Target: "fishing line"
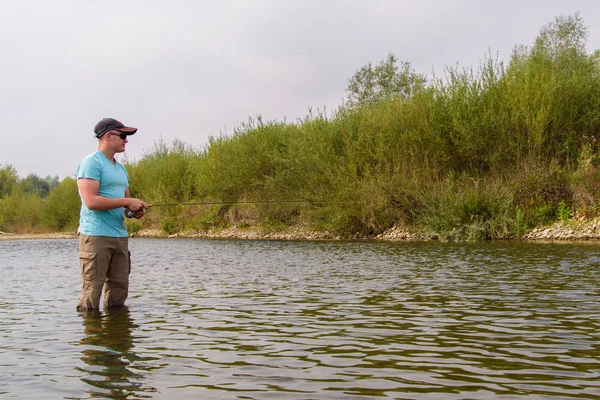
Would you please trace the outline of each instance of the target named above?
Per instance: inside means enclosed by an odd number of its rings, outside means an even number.
[[[176,203],[169,203],[149,204],[149,207],[160,207],[181,206],[204,205],[223,205],[246,204],[273,204],[296,203],[300,203],[333,204],[346,204],[357,203],[352,201],[321,201],[299,200],[292,200],[288,201],[243,201],[221,202],[198,202]]]
[[[175,203],[169,203],[149,204],[148,208],[157,207],[170,207],[183,206],[206,205],[224,205],[247,204],[255,204],[259,205],[270,204],[298,204],[302,203],[317,204],[354,204],[359,202],[353,201],[321,201],[299,200],[278,200],[276,201],[244,201],[222,202],[197,202]],[[132,218],[135,214],[134,212],[126,208],[124,213],[127,218]]]

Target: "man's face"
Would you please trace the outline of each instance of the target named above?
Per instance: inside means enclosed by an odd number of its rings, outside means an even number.
[[[125,151],[125,146],[128,141],[128,135],[115,130],[106,133],[106,135],[109,135],[109,141],[112,147],[116,153],[120,153]]]

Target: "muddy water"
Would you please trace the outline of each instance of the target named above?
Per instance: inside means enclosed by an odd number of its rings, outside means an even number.
[[[123,399],[347,399],[400,398],[405,399],[600,398],[600,245],[499,243],[495,244],[282,242],[132,239],[133,266],[128,307],[81,315],[75,309],[80,287],[76,240],[0,241],[0,398],[35,398],[70,399],[106,398]]]

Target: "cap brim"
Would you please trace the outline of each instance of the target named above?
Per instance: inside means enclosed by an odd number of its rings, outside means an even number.
[[[136,133],[137,132],[137,128],[129,127],[125,127],[121,128],[115,128],[112,130],[116,130],[120,132],[124,133],[128,135],[132,135]]]

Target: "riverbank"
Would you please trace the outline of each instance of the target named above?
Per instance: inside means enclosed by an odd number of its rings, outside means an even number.
[[[303,227],[294,226],[281,230],[271,230],[255,227],[232,227],[199,232],[177,233],[169,235],[157,229],[147,229],[132,233],[130,237],[151,238],[184,238],[217,239],[262,240],[364,240],[399,241],[429,241],[440,240],[437,236],[433,235],[428,236],[412,232],[403,227],[395,226],[378,235],[370,237],[342,236],[326,231],[312,231]],[[535,228],[525,233],[520,239],[527,241],[600,241],[600,217],[590,220],[572,220],[565,222],[558,222],[550,226]],[[17,234],[0,232],[0,240],[64,239],[76,238],[76,232]]]
[[[76,237],[76,233],[63,232],[51,233],[32,233],[18,234],[12,233],[0,232],[0,241],[5,240],[32,240],[39,239],[68,239]]]
[[[579,241],[586,240],[600,240],[600,218],[596,218],[592,220],[570,220],[565,223],[560,222],[548,227],[538,227],[530,231],[523,235],[522,239],[527,240],[575,240]]]

